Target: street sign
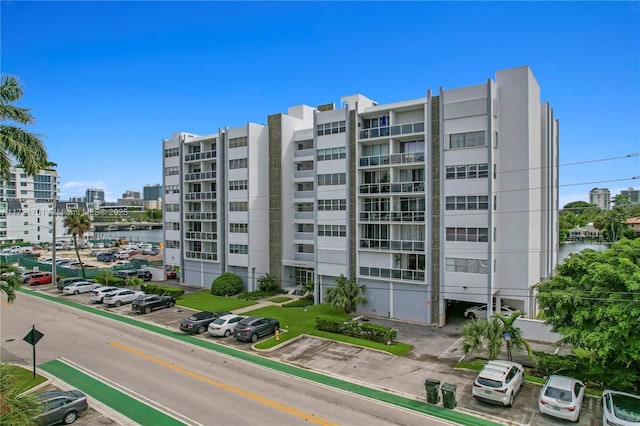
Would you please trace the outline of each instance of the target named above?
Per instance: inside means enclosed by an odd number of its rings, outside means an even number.
[[[505,332],[504,335],[504,337],[505,341],[510,342],[511,340],[511,336],[509,332]]]
[[[40,332],[34,327],[23,339],[26,342],[32,345],[34,345],[38,343],[38,342],[44,335]]]

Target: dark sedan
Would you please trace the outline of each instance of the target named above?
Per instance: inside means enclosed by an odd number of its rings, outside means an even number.
[[[80,414],[84,412],[88,409],[88,404],[86,395],[78,390],[66,391],[54,390],[56,391],[46,391],[36,395],[36,397],[41,405],[43,412],[34,418],[35,422],[40,425],[47,426],[61,423],[68,424],[74,423]]]
[[[252,316],[241,320],[243,321],[238,322],[235,328],[234,335],[238,340],[249,341],[254,343],[261,337],[275,332],[280,329],[280,324],[278,320],[271,318],[267,318]]]
[[[207,331],[209,324],[219,317],[230,314],[232,313],[228,312],[218,312],[202,311],[190,316],[184,320],[180,324],[180,330],[186,332],[190,334],[201,334]]]
[[[173,307],[175,304],[175,298],[170,296],[150,295],[146,295],[135,299],[132,303],[132,311],[134,312],[143,313],[147,314],[156,309],[169,308]]]

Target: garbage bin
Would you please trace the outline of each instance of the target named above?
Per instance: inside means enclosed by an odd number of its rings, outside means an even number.
[[[425,379],[425,386],[427,398],[427,402],[433,404],[438,404],[439,400],[439,392],[438,392],[440,385],[440,381],[433,379]]]
[[[456,407],[456,390],[457,386],[455,384],[445,383],[441,386],[443,402],[443,407],[452,409]]]

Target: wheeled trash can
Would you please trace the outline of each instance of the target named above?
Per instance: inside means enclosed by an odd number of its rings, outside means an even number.
[[[425,379],[425,387],[427,398],[427,402],[433,404],[438,404],[439,400],[439,393],[440,381],[433,379]]]
[[[441,387],[443,402],[443,406],[446,408],[452,409],[456,407],[456,390],[457,386],[455,384],[443,383]]]

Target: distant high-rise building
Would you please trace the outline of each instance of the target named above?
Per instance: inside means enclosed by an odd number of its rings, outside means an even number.
[[[154,185],[145,185],[143,188],[143,201],[156,201],[162,197],[162,193],[163,187],[159,183]]]
[[[589,194],[589,202],[597,206],[603,210],[609,210],[610,208],[611,199],[610,192],[608,188],[593,188]]]
[[[104,203],[105,201],[105,194],[103,189],[96,189],[88,188],[85,193],[85,201],[88,203],[93,203],[97,201]]]
[[[620,195],[626,196],[629,197],[631,204],[636,205],[640,204],[640,189],[633,189],[633,187],[630,187],[626,190],[621,190]]]
[[[140,199],[140,191],[130,190],[128,190],[124,192],[122,196],[123,199]]]
[[[69,198],[70,202],[83,203],[87,200],[85,200],[85,197],[81,196],[77,196],[75,197],[71,197]]]

